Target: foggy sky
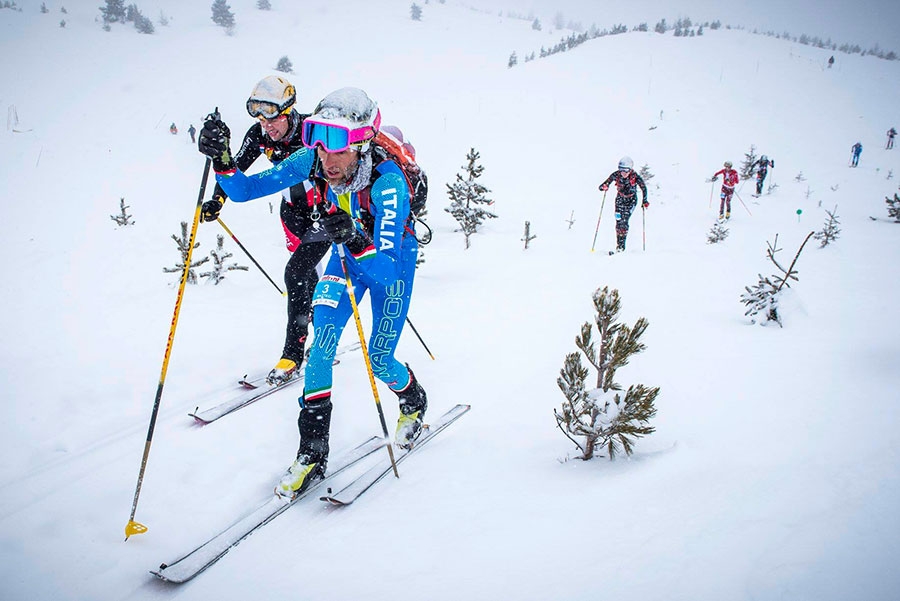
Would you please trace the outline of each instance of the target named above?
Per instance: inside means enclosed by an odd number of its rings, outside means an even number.
[[[651,28],[663,17],[670,23],[686,15],[696,22],[719,20],[723,25],[742,26],[751,31],[756,28],[761,31],[788,32],[794,36],[804,34],[831,40],[839,45],[844,43],[858,44],[866,50],[877,43],[882,49],[900,52],[900,3],[896,0],[840,0],[836,2],[816,0],[723,0],[716,2],[705,0],[615,0],[467,0],[471,5],[486,9],[512,11],[525,15],[532,13],[546,25],[550,25],[554,16],[560,12],[568,20],[579,22],[585,27],[595,24],[601,28],[621,23],[630,28],[645,21]]]

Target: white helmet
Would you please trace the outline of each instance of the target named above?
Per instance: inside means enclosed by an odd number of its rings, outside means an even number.
[[[335,125],[346,127],[351,130],[360,130],[364,128],[370,128],[370,132],[365,133],[364,143],[354,142],[359,145],[361,151],[367,150],[369,146],[368,142],[376,136],[381,127],[381,116],[377,104],[362,89],[351,87],[346,87],[330,93],[319,102],[310,118],[313,122],[331,123]]]
[[[625,156],[620,159],[618,166],[619,170],[627,169],[629,170],[633,169],[633,161],[629,156]]]
[[[269,119],[276,118],[279,114],[288,112],[296,100],[296,92],[294,86],[284,78],[277,76],[268,76],[258,82],[254,88],[246,104],[248,112],[252,117],[263,117]]]

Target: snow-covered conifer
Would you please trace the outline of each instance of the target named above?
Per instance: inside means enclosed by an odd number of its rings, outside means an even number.
[[[120,226],[127,226],[132,225],[135,223],[132,219],[132,215],[127,213],[126,210],[131,207],[124,205],[124,196],[120,200],[120,213],[117,215],[110,215],[110,218],[114,221]]]
[[[151,19],[145,16],[135,7],[133,18],[134,26],[139,33],[150,34],[154,33],[155,29]]]
[[[100,7],[100,11],[102,15],[104,23],[125,22],[126,12],[124,0],[106,0],[105,5]]]
[[[476,180],[483,174],[484,167],[476,163],[481,156],[473,147],[467,155],[466,177],[460,174],[456,174],[456,182],[452,184],[446,184],[451,202],[451,205],[444,210],[452,215],[460,225],[460,229],[465,237],[466,250],[470,247],[470,237],[486,219],[497,218],[495,214],[485,209],[482,205],[490,206],[494,202],[485,195],[491,191]]]
[[[759,158],[755,153],[755,145],[751,145],[749,152],[745,153],[743,162],[740,171],[740,178],[743,180],[750,179],[754,174],[754,165]]]
[[[226,0],[214,0],[211,6],[212,15],[211,18],[215,24],[220,26],[229,30],[233,28],[235,24],[235,18],[230,7],[226,2]]]
[[[837,205],[832,212],[826,209],[826,211],[828,218],[825,223],[823,229],[815,233],[813,237],[820,242],[820,248],[822,248],[834,241],[840,236],[840,224],[836,214]]]
[[[716,221],[707,235],[708,244],[714,244],[724,240],[729,236],[729,229],[722,223]]]
[[[248,271],[249,267],[238,265],[236,262],[226,266],[225,261],[234,255],[224,249],[224,236],[217,234],[217,247],[209,253],[213,260],[213,267],[211,271],[200,273],[200,277],[207,277],[216,285],[225,279],[225,273],[229,271],[239,270]]]
[[[888,197],[885,198],[885,202],[888,206],[887,210],[890,217],[896,221],[894,222],[900,222],[900,196],[895,192],[893,200]]]
[[[260,10],[271,10],[271,3],[267,0],[257,0],[257,8]]]
[[[795,265],[805,245],[814,232],[810,232],[806,237],[797,252],[790,266],[786,269],[779,264],[774,255],[782,249],[777,248],[777,237],[776,233],[774,244],[768,243],[767,256],[782,274],[768,277],[759,274],[759,281],[753,287],[745,287],[746,293],[741,295],[741,301],[747,308],[745,315],[751,318],[751,323],[757,323],[757,315],[762,315],[760,325],[765,325],[772,320],[782,326],[781,316],[778,311],[778,305],[779,295],[783,288],[790,287],[789,280],[798,281]]]
[[[181,254],[181,263],[172,268],[163,268],[164,273],[179,273],[183,274],[190,250],[190,236],[187,222],[181,222],[181,226],[182,234],[180,238],[174,234],[171,237],[175,242]],[[205,257],[197,261],[191,263],[188,270],[187,282],[193,284],[197,284],[197,276],[194,268],[199,266],[209,261],[209,257]],[[196,241],[192,249],[199,247],[200,243]]]
[[[286,73],[293,73],[293,65],[288,56],[285,55],[280,58],[275,66],[275,70]]]
[[[525,244],[524,247],[527,251],[530,241],[536,238],[536,235],[531,234],[531,227],[529,221],[525,221],[524,234],[522,240]]]
[[[639,384],[630,386],[623,397],[620,393],[623,387],[614,380],[617,369],[627,364],[632,356],[643,351],[646,346],[639,341],[649,324],[645,318],[639,318],[631,328],[617,321],[621,305],[618,290],[605,288],[595,290],[592,296],[596,313],[595,322],[599,336],[599,349],[592,339],[593,328],[591,322],[585,322],[575,341],[578,351],[567,355],[557,383],[566,398],[560,410],[554,410],[557,426],[579,449],[584,460],[591,459],[597,449],[605,447],[611,460],[617,452],[623,451],[628,455],[632,455],[634,440],[654,432],[655,428],[647,424],[656,414],[655,402],[660,390]],[[596,389],[587,390],[586,380],[590,372],[581,362],[582,354],[597,372]]]
[[[421,21],[422,13],[422,8],[414,3],[410,6],[411,19],[417,21]]]

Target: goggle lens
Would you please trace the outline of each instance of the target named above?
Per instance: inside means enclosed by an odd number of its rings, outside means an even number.
[[[340,152],[347,149],[350,145],[350,132],[347,128],[340,126],[315,122],[306,119],[303,124],[302,133],[302,141],[305,147],[314,148],[319,144],[327,152]]]
[[[251,117],[258,118],[273,119],[278,117],[282,111],[281,107],[271,102],[251,99],[246,104],[247,110]]]
[[[344,126],[334,124],[317,122],[307,118],[303,123],[301,139],[305,147],[313,149],[319,144],[326,152],[333,153],[341,152],[348,149],[351,145],[362,144],[374,137],[375,128],[368,126],[351,130]]]

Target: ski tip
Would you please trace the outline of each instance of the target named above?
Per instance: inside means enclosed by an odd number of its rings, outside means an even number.
[[[198,425],[206,425],[210,422],[200,417],[196,414],[199,410],[199,406],[194,413],[187,414],[194,419],[194,423]]]
[[[349,504],[344,502],[338,499],[331,496],[321,496],[320,500],[328,503],[333,506],[342,507]]]

